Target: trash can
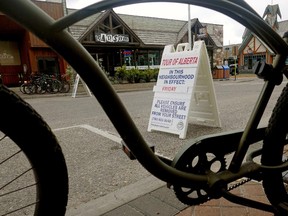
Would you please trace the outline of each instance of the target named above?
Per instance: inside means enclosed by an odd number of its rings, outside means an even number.
[[[228,65],[224,65],[222,66],[223,68],[223,77],[221,78],[225,79],[229,79],[230,77],[230,69]]]
[[[219,65],[217,67],[216,65],[214,69],[213,70],[213,79],[222,79],[223,77],[223,67]]]

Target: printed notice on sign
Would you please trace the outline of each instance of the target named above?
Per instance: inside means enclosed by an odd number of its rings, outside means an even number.
[[[180,69],[162,69],[161,72],[158,77],[157,81],[157,85],[160,86],[173,86],[176,88],[175,89],[180,86],[192,86],[194,81],[196,69],[178,68]],[[165,88],[162,90],[165,91]]]
[[[151,113],[151,125],[163,128],[169,128],[170,130],[177,131],[182,131],[184,128],[187,117],[189,106],[188,102],[187,100],[177,99],[159,98],[155,97],[153,101],[153,103]]]

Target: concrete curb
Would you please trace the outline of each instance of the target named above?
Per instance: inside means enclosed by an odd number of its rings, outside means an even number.
[[[112,86],[114,87],[115,91],[119,93],[124,92],[138,91],[153,90],[153,88],[156,84],[156,82],[151,82],[147,83],[137,83],[129,84],[131,83],[123,84],[113,84]],[[69,93],[43,94],[36,94],[30,95],[24,94],[21,92],[19,87],[11,87],[13,88],[9,88],[21,97],[21,98],[26,99],[39,98],[44,97],[42,98],[49,97],[56,97],[71,96],[72,98],[72,91],[73,87],[71,87],[71,89]],[[216,82],[221,81],[241,82],[249,80],[254,80],[258,78],[253,74],[242,74],[244,75],[239,75],[235,81],[234,77],[230,77],[230,79],[214,79],[212,80]],[[79,96],[83,97],[84,96],[88,96],[83,87],[83,86],[79,85],[76,97]]]
[[[155,190],[165,185],[165,182],[161,181],[152,175],[133,184],[131,184],[116,191],[99,198],[83,204],[74,209],[68,209],[66,215],[69,216],[98,216],[110,211],[129,202]]]

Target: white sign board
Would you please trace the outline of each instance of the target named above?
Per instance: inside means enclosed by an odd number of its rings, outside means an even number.
[[[75,78],[74,84],[72,92],[72,97],[75,98],[76,98],[76,97],[77,92],[79,83],[80,79],[83,85],[83,87],[88,95],[91,97],[92,97],[92,94],[90,90],[86,84],[79,75],[78,73]]]
[[[188,44],[179,44],[175,52],[174,45],[169,45],[165,47],[162,58],[158,77],[156,85],[153,90],[155,92],[151,110],[148,131],[156,130],[176,134],[178,134],[181,139],[185,139],[189,121],[217,127],[221,126],[218,114],[218,111],[211,72],[207,51],[203,41],[195,42],[193,50],[189,50]]]

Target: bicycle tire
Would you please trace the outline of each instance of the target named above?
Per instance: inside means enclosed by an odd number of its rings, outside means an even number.
[[[46,92],[46,88],[45,83],[40,83],[40,82],[34,85],[36,85],[36,91],[34,91],[38,94],[45,94]]]
[[[288,129],[288,111],[288,84],[287,84],[277,101],[268,124],[265,137],[263,141],[263,151],[261,161],[262,164],[268,166],[273,166],[280,165],[284,160],[288,160],[287,156],[283,155],[288,153],[284,149],[286,144]],[[285,185],[283,173],[280,171],[275,171],[271,172],[263,172],[263,187],[266,195],[269,200],[274,207],[277,213],[276,215],[287,215],[288,209],[288,196]]]
[[[23,85],[22,83],[20,87],[19,88],[20,92],[24,94],[26,94],[26,93],[25,89],[27,84],[25,82]]]
[[[9,160],[14,167],[10,167],[4,159],[0,161],[1,184],[0,191],[1,196],[0,211],[0,215],[4,215],[9,214],[2,208],[7,208],[7,211],[16,215],[31,215],[31,210],[34,216],[58,215],[61,216],[65,214],[68,196],[68,177],[66,163],[61,149],[56,138],[49,127],[37,112],[33,108],[14,93],[2,85],[0,85],[0,94],[1,102],[6,106],[0,106],[0,113],[5,114],[9,113],[13,115],[3,115],[0,122],[0,132],[3,137],[0,139],[1,145],[1,154],[2,152],[2,146],[9,145],[9,152],[15,146],[23,157],[27,162],[29,173],[29,177],[31,174],[31,188],[32,192],[28,191],[28,196],[24,193],[28,187],[19,183],[24,183],[25,177],[20,173],[21,178],[15,178],[13,184],[8,186],[19,186],[16,189],[12,188],[10,192],[5,191],[7,187],[3,188],[9,180],[6,173],[12,170],[12,174],[15,175],[14,169],[24,165],[13,156]],[[31,198],[32,202],[30,206],[20,210],[29,212],[13,212],[23,206],[22,202],[28,200],[31,192],[35,193]],[[29,122],[29,127],[23,127],[23,122]],[[20,197],[19,206],[14,200]],[[9,202],[9,207],[6,202],[2,202],[6,197]],[[22,192],[22,200],[19,194],[14,194]],[[19,190],[19,188],[25,188],[25,190]],[[4,183],[3,179],[7,180]],[[11,198],[6,196],[13,196]],[[8,155],[14,155],[12,153]],[[14,143],[15,145],[10,145]]]
[[[36,92],[36,85],[32,83],[30,83],[26,85],[24,89],[24,90],[26,93],[27,94],[32,95],[30,94],[35,94]]]
[[[61,80],[61,85],[60,92],[63,93],[68,93],[70,90],[70,83],[68,81],[64,80],[62,82]]]
[[[61,88],[61,82],[57,80],[49,79],[46,80],[47,84],[46,90],[48,93],[55,94],[59,92]]]

